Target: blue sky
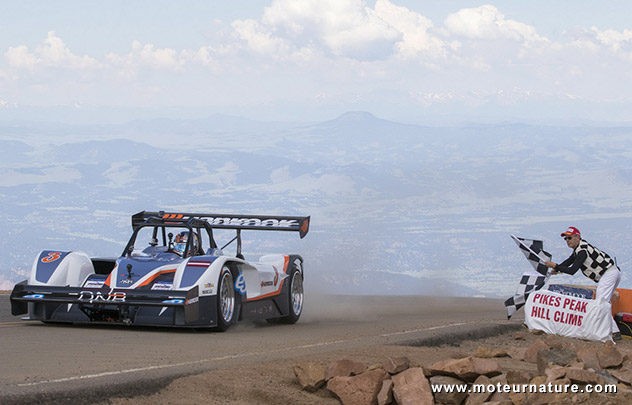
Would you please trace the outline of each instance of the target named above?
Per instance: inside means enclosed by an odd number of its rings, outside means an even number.
[[[406,0],[248,0],[235,2],[205,1],[104,1],[0,1],[0,111],[0,119],[6,119],[27,108],[122,109],[145,109],[158,116],[226,113],[260,119],[289,120],[314,120],[328,118],[349,110],[367,110],[385,118],[421,123],[529,121],[566,123],[579,122],[632,122],[632,2],[620,0],[597,3],[590,1],[496,1],[488,3],[453,0],[434,2]]]

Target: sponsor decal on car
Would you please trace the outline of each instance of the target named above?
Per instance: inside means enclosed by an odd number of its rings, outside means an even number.
[[[97,292],[91,291],[81,291],[79,295],[78,301],[85,301],[90,303],[97,302],[125,302],[126,298],[126,292],[115,292],[112,288],[109,293],[105,294],[98,291]]]
[[[205,283],[204,286],[204,288],[214,288],[214,283]]]
[[[262,220],[258,218],[235,218],[209,217],[208,222],[212,225],[221,225],[244,226],[261,226],[282,227],[287,228],[298,227],[299,225],[298,221],[294,220],[288,220],[268,219]]]
[[[240,273],[238,277],[236,278],[234,287],[237,292],[239,292],[239,294],[244,295],[246,292],[246,286],[245,279],[243,273]]]
[[[173,284],[169,282],[156,282],[151,288],[151,290],[171,290]]]
[[[33,299],[39,299],[44,298],[44,295],[42,294],[30,294],[32,295],[27,295],[22,298]]]
[[[84,288],[102,288],[105,282],[105,280],[89,280],[85,283]]]
[[[272,286],[274,285],[273,281],[262,281],[260,285],[262,286],[260,287],[267,287]]]
[[[199,297],[195,297],[188,299],[185,301],[185,305],[191,305],[198,302],[199,301]]]

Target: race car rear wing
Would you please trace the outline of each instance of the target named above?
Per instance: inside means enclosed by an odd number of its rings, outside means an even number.
[[[161,221],[172,224],[175,223],[190,224],[198,221],[202,221],[210,225],[211,228],[224,229],[247,230],[262,230],[293,231],[298,232],[301,239],[308,234],[310,217],[250,215],[199,213],[167,212],[163,211],[154,212],[144,211],[132,215],[132,227],[134,228],[145,223],[149,220],[154,221]]]

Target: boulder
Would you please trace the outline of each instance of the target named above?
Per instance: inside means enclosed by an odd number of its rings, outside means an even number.
[[[632,370],[632,356],[629,354],[625,354],[623,358],[623,366],[627,368]]]
[[[390,405],[393,401],[393,382],[391,379],[383,380],[382,386],[380,390],[377,395],[377,405]]]
[[[604,370],[600,371],[595,371],[595,375],[596,374],[603,379],[606,384],[610,384],[615,385],[619,383],[619,380],[611,374],[611,370],[605,371],[607,370]]]
[[[570,346],[569,339],[566,339],[556,335],[547,335],[544,339],[544,343],[548,345],[550,348],[555,349],[562,349],[562,348]]]
[[[549,346],[541,339],[537,339],[536,342],[526,349],[524,356],[524,361],[531,363],[537,364],[537,356],[539,350],[548,350]]]
[[[512,392],[508,394],[512,405],[526,405],[528,404],[527,395],[526,393],[520,392]]]
[[[557,366],[553,366],[549,367],[545,370],[544,374],[546,375],[546,383],[552,382],[563,378],[566,376],[566,371],[567,371],[565,367]]]
[[[495,376],[501,374],[501,369],[499,364],[495,360],[489,359],[485,359],[474,357],[465,357],[467,358],[440,361],[433,364],[430,368],[432,375],[446,375],[455,377],[468,382],[472,382],[480,375],[485,375],[489,377]]]
[[[501,402],[510,401],[511,403],[510,393],[504,392],[504,388],[503,390],[499,391],[498,390],[494,391],[488,401],[491,402]],[[502,388],[508,384],[507,377],[504,373],[491,378],[491,383],[497,387],[499,383]]]
[[[513,400],[511,398],[511,393],[508,393],[500,391],[495,391],[492,395],[487,403],[487,404],[492,403],[506,403],[513,404]]]
[[[570,379],[573,383],[578,384],[603,384],[606,382],[600,376],[593,372],[579,368],[572,367],[568,367],[566,370],[566,378]]]
[[[532,373],[523,370],[519,370],[509,369],[506,374],[506,377],[508,384],[527,384],[533,377]]]
[[[337,376],[330,379],[327,383],[327,388],[334,396],[340,400],[343,405],[360,405],[377,404],[377,396],[387,375],[384,370],[376,369],[354,376]]]
[[[570,384],[572,384],[571,380],[565,377],[564,378],[558,379],[554,381],[552,381],[552,384],[555,385],[562,387],[566,386],[570,386]]]
[[[344,377],[361,374],[361,373],[365,372],[367,368],[366,364],[347,359],[343,359],[329,364],[325,371],[325,378],[327,382],[334,377]]]
[[[597,350],[593,348],[584,348],[577,351],[577,358],[584,364],[584,368],[588,369],[592,369],[600,372],[601,368],[597,354]]]
[[[311,362],[299,363],[293,367],[294,372],[302,389],[309,392],[314,392],[324,385],[325,381],[325,366],[319,363]]]
[[[517,360],[522,361],[524,360],[527,348],[511,348],[507,350],[508,355],[513,359]]]
[[[622,367],[622,368],[618,370],[614,369],[613,370],[609,370],[610,375],[614,377],[620,382],[630,385],[632,385],[632,370],[628,369],[629,368]]]
[[[586,369],[586,368],[583,362],[579,361],[580,360],[576,360],[572,362],[567,366],[569,367],[573,367]]]
[[[503,350],[503,349],[483,347],[481,346],[482,347],[478,347],[473,357],[486,358],[507,357],[508,355],[507,351]]]
[[[515,340],[522,340],[520,341],[526,340],[527,336],[527,333],[524,331],[518,331],[513,334],[514,341]]]
[[[616,348],[613,342],[608,341],[597,351],[597,355],[601,369],[605,368],[616,367],[620,366],[623,362],[623,356]]]
[[[433,375],[430,369],[429,368],[422,365],[418,366],[423,370],[425,377],[429,378]]]
[[[430,405],[434,404],[433,394],[429,382],[425,376],[422,368],[414,367],[393,376],[392,379],[394,384],[393,391],[394,397],[399,405]]]
[[[564,404],[574,403],[576,398],[577,394],[570,391],[564,392],[564,385],[571,385],[571,381],[567,379],[561,379],[552,383],[551,392],[547,383],[547,388],[543,393],[538,386],[538,391],[526,393],[523,405],[542,405],[555,404],[559,405]],[[555,386],[559,386],[556,390]]]
[[[537,365],[539,374],[543,375],[546,369],[550,365],[554,365],[567,366],[577,359],[577,354],[575,350],[571,348],[552,348],[550,349],[542,349],[537,351]]]
[[[465,402],[465,405],[481,405],[486,402],[494,394],[486,388],[493,383],[487,376],[481,375],[473,383],[472,388],[472,392],[468,396]]]
[[[435,387],[441,386],[444,387],[448,386],[453,387],[451,392],[443,389],[441,391],[435,390],[434,397],[435,403],[441,404],[460,405],[467,396],[468,395],[467,391],[468,387],[467,383],[452,377],[446,376],[435,376],[430,378],[430,384]]]
[[[410,364],[410,360],[406,357],[399,357],[393,358],[389,357],[388,359],[384,361],[383,366],[385,371],[391,374],[396,374],[401,372],[409,368]]]

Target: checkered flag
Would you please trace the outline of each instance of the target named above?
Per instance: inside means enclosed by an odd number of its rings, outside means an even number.
[[[534,270],[529,270],[524,272],[514,295],[505,301],[508,319],[519,309],[524,305],[530,293],[539,289],[544,285],[548,277],[548,269],[544,262],[551,260],[552,256],[551,254],[543,250],[543,241],[521,238],[510,235],[516,243],[532,266]]]

